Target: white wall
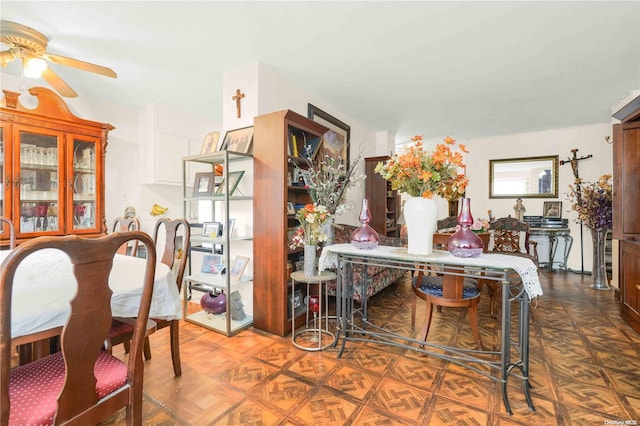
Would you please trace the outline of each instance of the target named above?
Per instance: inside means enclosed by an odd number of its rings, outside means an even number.
[[[350,157],[352,162],[360,149],[363,153],[362,158],[376,155],[376,132],[368,128],[347,114],[328,104],[299,86],[283,78],[269,66],[264,64],[253,63],[228,72],[223,77],[223,125],[226,130],[252,125],[254,117],[249,114],[262,115],[276,111],[288,109],[306,117],[308,102],[350,125]],[[364,196],[364,184],[351,189],[346,196],[348,200],[352,200],[352,208],[337,218],[338,223],[358,224],[358,218],[361,200]],[[246,95],[242,100],[242,116],[239,120],[236,116],[236,105],[232,98],[236,89],[240,89]],[[364,159],[356,166],[360,173],[364,174]]]
[[[496,136],[469,140],[465,142],[470,152],[467,156],[467,173],[470,180],[467,195],[471,200],[473,217],[488,218],[487,210],[492,209],[494,217],[514,216],[513,206],[516,199],[489,199],[489,160],[494,159],[514,158],[535,156],[558,155],[560,160],[567,160],[572,156],[571,149],[578,149],[577,156],[581,157],[591,154],[592,158],[579,161],[579,177],[586,181],[594,181],[603,174],[612,172],[612,145],[606,143],[604,138],[611,135],[611,125],[609,121],[601,124],[548,130],[537,132]],[[576,223],[577,214],[571,210],[571,204],[567,198],[568,186],[574,182],[574,176],[570,164],[559,166],[558,198],[523,199],[523,203],[526,208],[526,215],[542,215],[543,201],[562,201],[562,218],[568,218],[570,228],[574,241],[568,260],[568,268],[581,271],[580,246],[580,225]],[[592,243],[589,229],[583,228],[584,269],[590,272],[592,261]],[[603,121],[609,119],[603,116]]]

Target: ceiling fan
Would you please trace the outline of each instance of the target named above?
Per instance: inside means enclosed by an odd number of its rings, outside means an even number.
[[[10,48],[0,52],[0,66],[5,67],[14,60],[21,59],[23,67],[23,75],[29,78],[37,78],[41,76],[61,95],[65,97],[76,97],[77,93],[57,74],[47,66],[47,61],[55,64],[72,67],[110,77],[117,78],[117,74],[110,68],[46,52],[48,38],[41,33],[34,29],[14,22],[2,20],[0,24],[0,41]]]

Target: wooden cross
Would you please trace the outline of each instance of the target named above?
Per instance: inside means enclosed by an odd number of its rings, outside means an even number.
[[[571,151],[573,155],[573,157],[568,159],[569,160],[561,160],[559,165],[563,165],[570,162],[575,178],[579,180],[578,167],[578,161],[585,159],[592,158],[591,154],[577,158],[577,153],[578,149],[572,149]]]
[[[241,99],[245,97],[245,94],[241,93],[240,89],[236,89],[236,94],[231,99],[236,101],[237,114],[237,118],[241,118]]]

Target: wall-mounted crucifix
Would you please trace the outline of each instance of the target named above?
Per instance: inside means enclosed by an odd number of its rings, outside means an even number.
[[[238,118],[242,117],[241,116],[241,99],[245,97],[245,94],[241,93],[240,89],[236,89],[236,94],[231,98],[236,101],[237,117]]]
[[[579,179],[578,168],[578,161],[585,159],[592,158],[592,155],[590,154],[586,156],[583,156],[579,158],[577,157],[577,153],[578,149],[572,149],[571,151],[573,155],[572,157],[571,157],[566,160],[561,160],[558,164],[563,165],[567,163],[570,163],[573,171],[573,173],[576,179]]]

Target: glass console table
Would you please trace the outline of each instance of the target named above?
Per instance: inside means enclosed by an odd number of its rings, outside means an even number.
[[[471,370],[501,384],[503,402],[507,413],[512,414],[507,391],[508,379],[512,376],[522,381],[523,391],[529,408],[535,411],[529,388],[529,319],[531,299],[543,295],[536,265],[529,259],[501,254],[483,254],[476,258],[464,259],[455,257],[444,251],[436,251],[430,256],[408,255],[405,248],[398,247],[380,246],[372,250],[360,250],[349,244],[335,244],[324,248],[319,262],[320,270],[336,268],[337,277],[336,298],[336,316],[338,320],[338,332],[336,344],[341,339],[341,349],[337,357],[342,357],[347,341],[367,341],[403,348],[446,360]],[[382,266],[389,268],[399,268],[414,271],[420,269],[437,269],[444,277],[444,285],[461,285],[464,277],[481,278],[502,283],[502,328],[500,350],[492,351],[483,351],[439,345],[401,335],[377,326],[363,317],[360,322],[356,322],[352,289],[346,279],[352,265]],[[520,280],[510,282],[516,272]],[[512,303],[518,308],[512,315]],[[364,284],[368,283],[365,266]],[[512,325],[512,316],[518,324]]]

